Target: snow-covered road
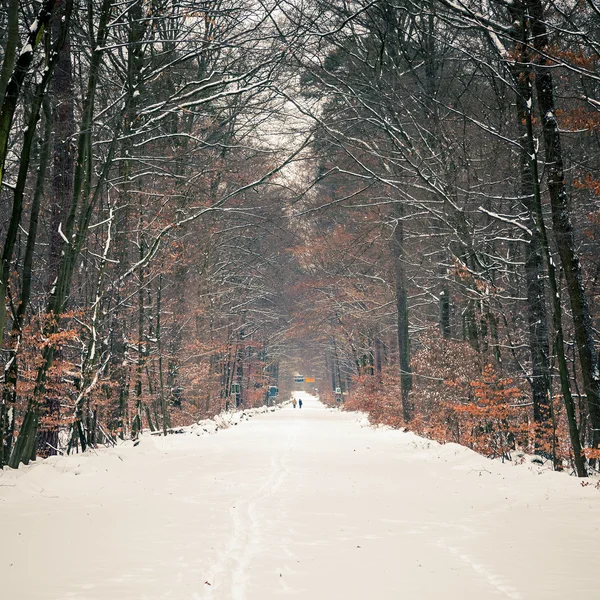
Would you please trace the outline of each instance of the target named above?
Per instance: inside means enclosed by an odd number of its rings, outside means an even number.
[[[407,433],[369,428],[355,415],[329,410],[307,396],[302,410],[288,406],[210,436],[178,435],[165,438],[145,437],[135,449],[130,444],[93,454],[50,459],[21,470],[0,473],[0,597],[18,600],[80,600],[179,599],[266,600],[285,597],[307,600],[419,599],[480,600],[499,598],[542,600],[598,597],[597,562],[600,545],[600,491],[561,474],[537,472],[537,467],[492,462],[454,444],[442,446]]]

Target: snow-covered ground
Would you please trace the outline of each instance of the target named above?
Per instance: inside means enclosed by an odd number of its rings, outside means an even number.
[[[526,465],[500,464],[453,444],[443,446],[408,433],[370,427],[356,415],[329,410],[307,395],[302,409],[285,406],[282,410],[255,415],[213,435],[197,435],[199,428],[166,438],[146,435],[135,448],[131,443],[95,453],[46,460],[16,471],[0,472],[0,586],[2,598],[58,600],[197,599],[252,600],[295,598],[306,600],[401,599],[483,600],[497,598],[541,600],[600,597],[596,566],[600,547],[600,492],[592,486],[582,487],[577,479]]]

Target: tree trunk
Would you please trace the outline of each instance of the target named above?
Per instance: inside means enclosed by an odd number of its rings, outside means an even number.
[[[516,118],[521,141],[520,160],[521,184],[521,199],[528,213],[527,225],[531,233],[525,248],[525,276],[527,292],[527,311],[529,331],[529,346],[531,357],[532,371],[530,381],[532,392],[534,419],[536,425],[535,440],[536,451],[541,451],[551,435],[551,421],[550,392],[551,386],[547,316],[545,287],[544,248],[542,233],[543,223],[538,223],[538,219],[544,218],[536,203],[540,197],[537,167],[532,164],[536,153],[531,120],[532,92],[530,80],[530,71],[526,66],[530,61],[523,8],[521,4],[510,12],[515,25],[515,40],[519,40],[516,48],[519,61],[511,69],[517,87],[516,100]]]
[[[517,98],[518,116],[521,123],[525,121],[525,135],[521,159],[526,162],[521,164],[524,199],[529,210],[532,223],[536,226],[532,231],[532,237],[539,235],[538,240],[546,259],[553,311],[553,324],[555,332],[555,353],[558,359],[560,383],[568,421],[571,442],[574,454],[576,471],[579,477],[586,477],[585,460],[581,450],[581,446],[571,391],[565,352],[562,324],[562,312],[555,265],[551,255],[542,209],[540,182],[533,129],[532,106],[532,94],[529,82],[529,73],[526,69],[524,75],[519,71],[514,73],[519,93]],[[542,345],[536,349],[543,353],[543,327],[541,323],[530,329],[536,337],[533,343]],[[542,400],[542,412],[538,406],[540,418],[548,419],[552,417],[550,400]],[[522,64],[530,64],[527,54],[528,43],[526,39],[522,39]],[[519,15],[515,15],[514,21],[524,20],[524,11]],[[532,292],[539,295],[538,286],[533,285]],[[537,306],[538,315],[543,317],[542,308]],[[521,37],[526,38],[525,29]],[[538,264],[535,258],[532,264]],[[529,182],[524,179],[529,177]]]
[[[14,427],[14,407],[17,396],[18,370],[19,353],[21,341],[23,324],[27,308],[29,304],[31,292],[33,262],[41,203],[45,182],[45,178],[50,152],[50,145],[52,130],[51,110],[47,96],[44,101],[44,112],[45,120],[43,140],[40,145],[40,152],[35,189],[31,207],[26,249],[23,261],[21,293],[12,326],[12,345],[10,358],[5,369],[5,378],[2,397],[2,417],[0,426],[2,430],[3,454],[0,458],[0,465],[7,464],[12,450]]]
[[[450,319],[451,308],[450,307],[450,299],[448,286],[444,285],[443,289],[440,291],[439,300],[439,304],[440,316],[439,321],[440,331],[443,337],[448,340],[451,336]]]
[[[16,56],[16,52],[19,40],[19,0],[9,0],[6,11],[7,15],[7,36],[5,45],[3,49],[3,60],[0,72],[0,106],[2,105],[8,83],[14,67]]]
[[[15,190],[15,201],[13,205],[11,219],[4,243],[0,276],[0,347],[2,346],[6,319],[6,304],[5,299],[8,288],[8,281],[13,252],[22,211],[23,191],[28,170],[31,146],[34,138],[42,100],[56,61],[56,52],[60,51],[63,40],[54,47],[46,70],[42,74],[41,82],[36,86],[36,92],[28,124],[30,128],[25,131],[24,141],[19,169],[19,176],[22,180],[21,193]],[[9,151],[9,139],[16,109],[25,78],[33,61],[35,49],[41,41],[51,17],[54,0],[47,0],[41,8],[36,20],[30,29],[26,44],[16,61],[12,75],[6,87],[0,111],[0,189],[2,188],[6,158]],[[64,24],[63,33],[68,29],[70,11]]]
[[[36,86],[21,150],[17,180],[14,190],[11,218],[3,249],[0,288],[0,346],[2,345],[6,314],[6,304],[4,300],[7,291],[12,257],[23,210],[25,187],[29,170],[33,145],[45,93],[67,35],[73,3],[69,0],[65,6],[64,20],[61,20],[56,42],[51,46],[48,60],[40,81]],[[16,355],[21,336],[21,330],[24,311],[28,303],[31,277],[31,258],[37,230],[37,218],[41,198],[40,181],[38,176],[38,185],[32,209],[32,220],[34,224],[33,241],[28,242],[29,254],[24,258],[29,259],[29,264],[24,265],[23,277],[28,277],[26,295],[18,309],[13,326],[14,351],[9,368],[5,370],[5,381],[0,412],[0,438],[2,442],[2,456],[0,456],[0,465],[4,463],[10,450],[14,418],[14,413],[9,415],[8,404],[14,404],[18,371]],[[45,172],[47,157],[45,148],[42,147],[40,171]],[[58,441],[54,439],[50,445],[56,447]]]
[[[162,422],[163,434],[166,436],[170,425],[164,383],[162,338],[161,323],[161,311],[162,289],[162,273],[159,277],[156,308],[156,332],[158,359],[159,381],[159,398]]]
[[[574,233],[570,215],[569,201],[564,176],[561,137],[555,113],[554,86],[551,67],[546,56],[550,49],[546,26],[543,3],[539,0],[526,0],[531,19],[532,44],[537,53],[534,64],[535,84],[544,140],[545,159],[554,233],[557,247],[566,281],[572,311],[575,336],[592,430],[592,444],[594,448],[600,447],[600,376],[594,342],[591,314],[586,296],[581,265],[577,251]]]
[[[399,362],[401,378],[401,388],[403,417],[406,422],[410,421],[412,414],[412,407],[409,396],[412,386],[412,372],[410,364],[410,349],[407,291],[407,281],[405,269],[404,234],[403,220],[404,216],[404,206],[398,202],[396,210],[396,219],[392,240],[392,248],[395,272],[395,281],[397,316],[397,332],[399,355]]]
[[[49,242],[48,271],[47,269],[49,288],[57,276],[63,241],[59,231],[60,226],[64,232],[65,222],[73,192],[74,160],[74,143],[75,128],[73,82],[70,34],[68,34],[65,41],[62,52],[55,70],[52,88],[54,134],[52,188],[51,219]],[[65,1],[57,0],[57,12]],[[53,33],[60,21],[56,19],[53,24]]]

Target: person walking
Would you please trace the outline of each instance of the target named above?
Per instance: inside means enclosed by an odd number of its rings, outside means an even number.
[[[296,404],[297,404],[296,398],[293,398],[292,404],[293,402],[293,406],[294,410],[296,408]]]
[[[299,409],[303,408],[302,407],[303,402],[302,399],[299,399],[298,403],[299,405]]]

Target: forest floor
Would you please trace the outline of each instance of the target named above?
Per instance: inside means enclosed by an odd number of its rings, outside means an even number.
[[[212,435],[196,436],[194,430],[165,438],[145,435],[135,448],[131,443],[93,453],[48,459],[17,471],[5,470],[0,473],[0,586],[2,597],[23,600],[145,600],[188,599],[259,600],[294,598],[305,600],[404,599],[482,600],[500,598],[540,600],[593,597],[597,590],[597,554],[600,542],[600,491],[570,476],[541,469],[531,463],[518,465],[489,460],[455,444],[441,445],[401,431],[370,427],[362,416],[329,409],[305,394],[302,410],[288,405],[278,411],[259,415]]]

